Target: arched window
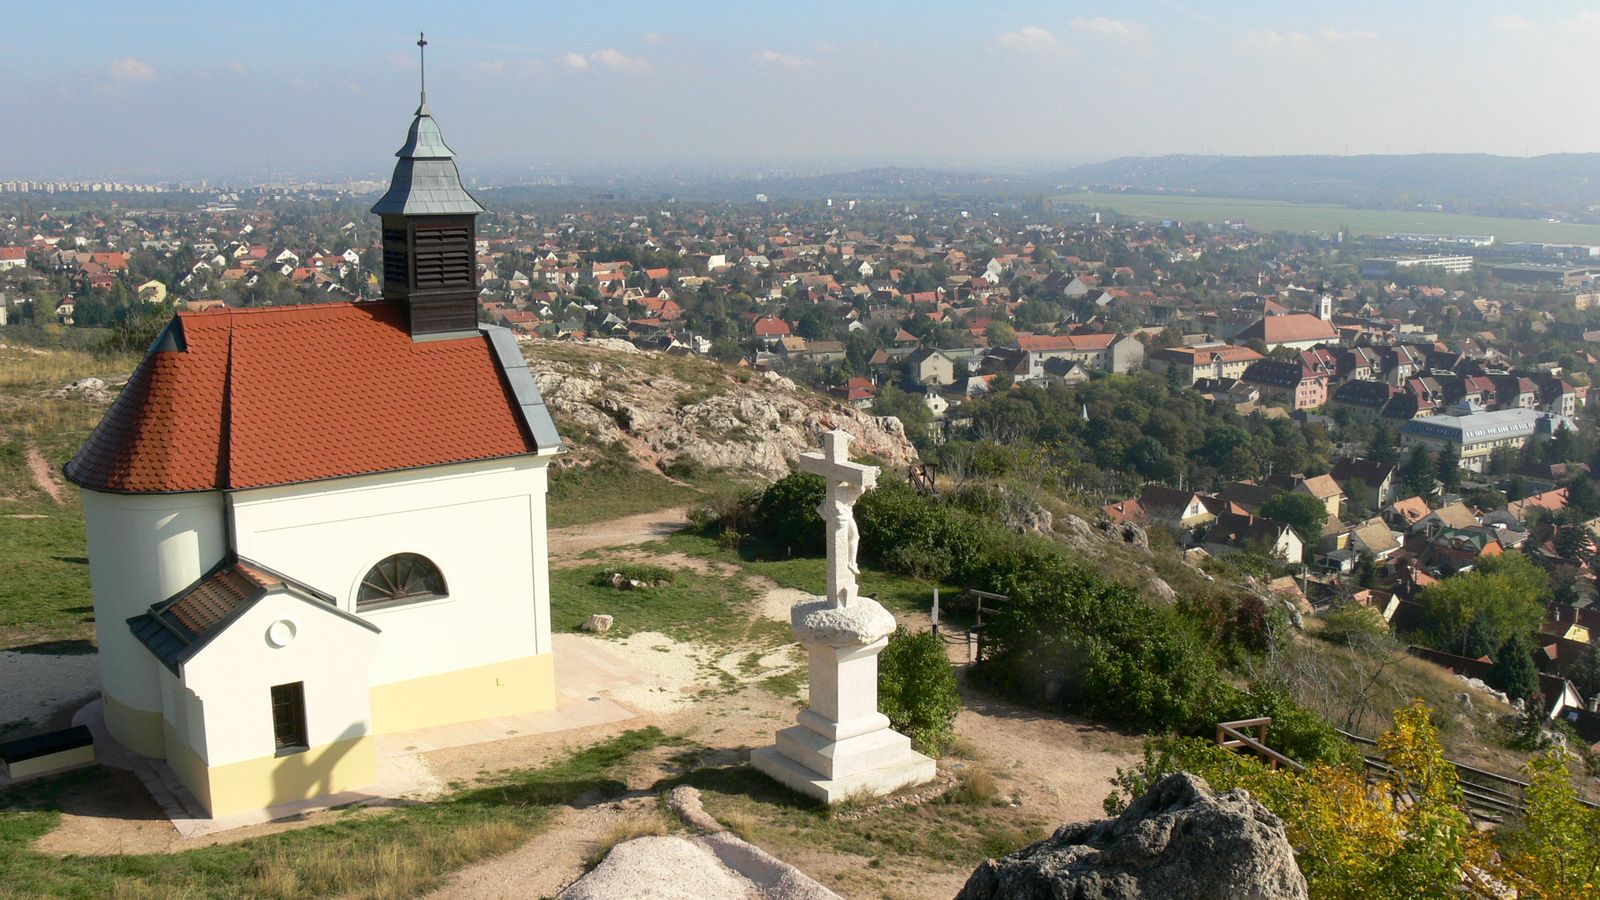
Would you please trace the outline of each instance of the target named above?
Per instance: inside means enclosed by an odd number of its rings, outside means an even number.
[[[428,558],[412,553],[401,553],[386,558],[374,566],[362,579],[356,598],[356,611],[367,611],[448,596],[446,582],[437,567]]]

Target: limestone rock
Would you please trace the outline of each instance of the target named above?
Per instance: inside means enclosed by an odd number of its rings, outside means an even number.
[[[583,630],[600,634],[605,634],[613,627],[614,619],[612,615],[606,614],[592,614],[586,618],[581,627]]]
[[[972,874],[956,900],[1055,900],[1059,898],[1162,898],[1166,900],[1200,900],[1204,898],[1305,898],[1309,894],[1281,821],[1241,789],[1214,795],[1202,778],[1179,772],[1162,779],[1117,818],[1064,826],[1049,838],[1002,859],[985,861]]]
[[[1163,579],[1159,577],[1153,576],[1146,582],[1146,595],[1161,605],[1173,605],[1177,599],[1175,590]]]
[[[707,362],[665,360],[660,353],[635,351],[625,359],[598,341],[580,344],[529,341],[523,346],[543,397],[566,432],[570,452],[560,465],[585,465],[597,459],[599,448],[623,442],[634,459],[666,469],[685,462],[712,469],[728,469],[769,480],[787,475],[800,450],[818,445],[822,433],[837,428],[850,432],[856,457],[873,457],[892,469],[905,469],[918,459],[899,419],[871,415],[795,385],[791,380],[770,371],[757,377],[736,376]],[[546,343],[560,352],[540,353]]]
[[[1148,536],[1145,530],[1138,525],[1130,522],[1117,523],[1107,522],[1104,526],[1105,530],[1112,539],[1138,548],[1146,552],[1150,552]]]
[[[796,638],[803,644],[820,644],[837,648],[867,644],[893,633],[897,624],[893,615],[872,598],[856,597],[845,607],[834,607],[824,598],[795,604],[791,611],[791,625]]]
[[[1056,530],[1071,548],[1081,553],[1089,553],[1100,540],[1099,535],[1089,522],[1078,516],[1069,513],[1061,516],[1054,523]]]

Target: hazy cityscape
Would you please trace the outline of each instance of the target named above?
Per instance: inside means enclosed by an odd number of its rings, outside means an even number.
[[[1600,883],[1600,577],[1600,127],[1568,98],[1587,81],[1600,12],[1563,2],[1515,12],[1483,3],[1320,7],[1143,0],[1113,7],[1027,3],[748,9],[713,3],[571,7],[282,4],[261,18],[201,7],[16,9],[0,40],[7,135],[0,139],[0,680],[0,896],[1121,897],[1591,897]]]

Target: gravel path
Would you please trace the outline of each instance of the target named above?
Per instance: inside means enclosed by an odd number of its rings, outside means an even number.
[[[0,717],[0,728],[23,719],[35,724],[26,731],[34,731],[68,707],[76,708],[100,691],[97,654],[53,654],[0,651]]]

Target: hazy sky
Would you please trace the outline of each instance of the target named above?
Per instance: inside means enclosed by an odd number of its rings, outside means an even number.
[[[806,169],[872,164],[1052,167],[1130,154],[1481,151],[1511,154],[1600,151],[1600,119],[1589,110],[1600,46],[1600,3],[1350,0],[1340,3],[1129,0],[1122,2],[657,2],[202,3],[8,3],[0,12],[0,177],[209,177],[277,173],[386,176],[416,102],[416,31],[428,31],[430,103],[469,177],[654,166],[752,170],[785,165]]]

